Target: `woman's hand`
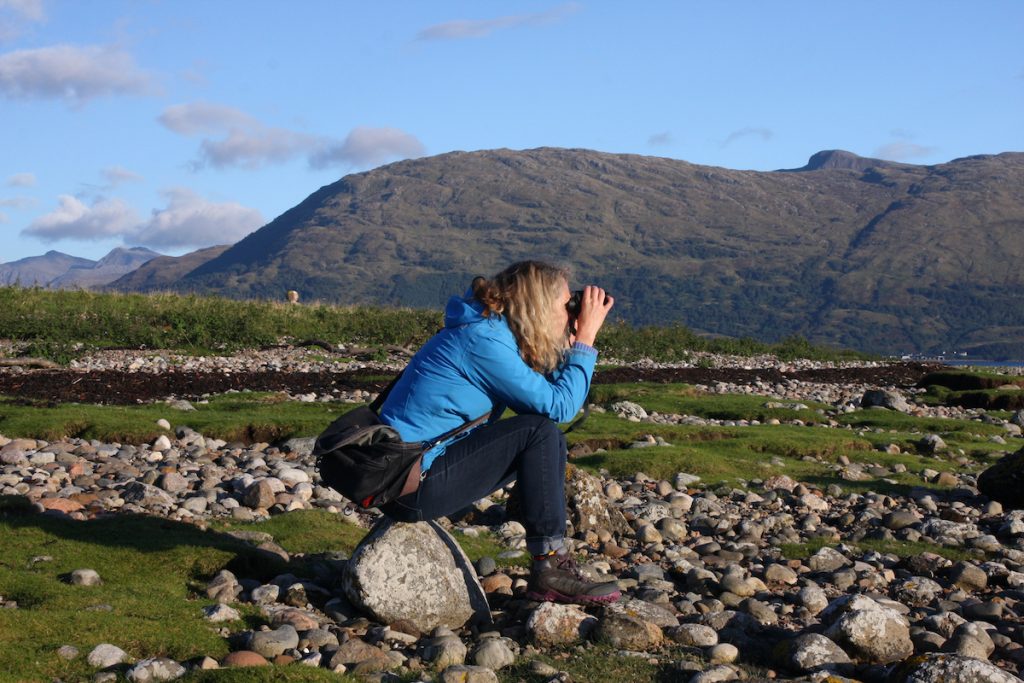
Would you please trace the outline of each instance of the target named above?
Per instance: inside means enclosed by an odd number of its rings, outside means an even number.
[[[598,332],[603,325],[607,315],[614,304],[614,298],[606,294],[605,290],[593,285],[584,287],[579,317],[576,322],[576,334],[573,340],[593,347]]]

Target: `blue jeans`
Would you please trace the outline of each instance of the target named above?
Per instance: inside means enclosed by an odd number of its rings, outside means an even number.
[[[534,555],[540,555],[562,548],[566,524],[566,505],[564,489],[567,449],[564,435],[555,423],[545,416],[520,415],[477,428],[448,446],[443,454],[432,463],[418,489],[381,507],[383,513],[397,521],[412,522],[434,519],[454,513],[515,480],[521,495],[522,521],[527,533],[527,550]]]

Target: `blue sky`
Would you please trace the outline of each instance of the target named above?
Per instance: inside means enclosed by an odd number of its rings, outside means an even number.
[[[396,160],[462,150],[556,146],[668,157],[727,168],[766,170],[801,166],[814,151],[836,148],[909,163],[934,164],[969,155],[1024,150],[1024,2],[645,2],[395,2],[183,0],[0,0],[0,263],[53,250],[97,259],[115,246],[141,244],[172,255],[240,239],[328,182]]]

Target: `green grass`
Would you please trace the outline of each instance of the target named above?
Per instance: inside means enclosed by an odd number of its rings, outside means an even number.
[[[329,342],[373,346],[387,345],[418,346],[443,324],[440,310],[332,306],[323,304],[293,305],[260,301],[236,301],[218,297],[169,294],[113,294],[82,291],[54,291],[0,286],[0,329],[3,337],[28,343],[27,354],[65,362],[92,349],[112,347],[167,349],[198,353],[208,350],[235,350],[275,344],[285,337],[296,340],[317,339]],[[865,355],[810,346],[805,340],[794,337],[777,344],[767,344],[748,339],[706,339],[681,326],[653,326],[637,328],[622,323],[609,325],[601,332],[600,345],[606,357],[628,360],[644,357],[665,361],[686,360],[696,351],[749,355],[772,353],[786,359],[805,357],[829,360],[861,357]]]
[[[819,423],[826,419],[815,411],[830,409],[826,404],[811,402],[784,401],[765,396],[703,393],[685,384],[618,383],[594,385],[591,396],[594,402],[607,406],[617,401],[628,400],[639,404],[649,412],[684,414],[710,419],[727,420],[757,420],[763,422],[773,418],[781,421],[802,420],[809,423]],[[803,404],[808,408],[798,410],[790,408],[766,408],[765,403]]]
[[[116,644],[135,658],[164,655],[180,661],[204,654],[217,658],[227,654],[227,643],[202,619],[201,608],[211,602],[192,592],[202,581],[233,562],[257,566],[261,562],[250,547],[223,534],[200,531],[197,527],[156,518],[126,515],[86,522],[75,522],[43,515],[0,514],[0,545],[5,549],[0,564],[0,589],[6,598],[17,600],[21,609],[0,611],[0,668],[14,680],[87,679],[89,668],[83,659],[95,645],[106,642]],[[105,583],[95,587],[71,586],[61,578],[78,567],[96,569]],[[64,644],[75,645],[83,655],[67,663],[55,653]],[[32,563],[33,557],[47,555],[54,559]],[[110,611],[95,608],[109,604]]]
[[[213,603],[201,594],[207,580],[222,568],[230,568],[241,578],[269,579],[284,571],[307,577],[316,564],[317,554],[332,551],[350,554],[366,532],[343,518],[323,511],[297,511],[250,523],[214,521],[207,531],[193,525],[146,516],[122,515],[82,522],[31,513],[23,497],[0,497],[0,596],[18,601],[19,609],[0,610],[0,669],[14,680],[88,680],[91,671],[84,658],[97,644],[108,642],[123,648],[134,660],[162,655],[181,661],[204,655],[219,659],[228,653],[227,643],[202,616],[202,608]],[[195,673],[188,680],[209,681],[262,680],[326,680],[324,672],[296,666],[270,669],[240,679],[237,672]],[[226,532],[249,530],[268,533],[293,556],[289,565],[270,557]],[[478,538],[455,534],[472,561],[505,550],[487,533]],[[104,580],[99,587],[70,586],[63,577],[78,568],[94,568]],[[257,627],[264,620],[253,606],[241,605],[244,620],[226,625],[235,631]],[[77,647],[82,655],[70,663],[56,656],[56,650],[66,643]],[[94,609],[100,605],[110,605],[110,611]],[[53,560],[32,561],[45,554]]]
[[[693,677],[693,672],[680,672],[672,669],[672,663],[689,656],[680,651],[667,651],[659,655],[660,664],[651,664],[648,658],[625,656],[608,646],[588,644],[582,648],[564,651],[562,658],[543,656],[521,659],[513,666],[498,672],[499,680],[505,683],[540,683],[549,679],[530,673],[529,662],[537,659],[570,674],[571,680],[589,683],[615,683],[649,681],[663,683],[683,683]]]
[[[908,453],[892,455],[878,449],[894,441],[910,442],[920,437],[907,434],[859,434],[846,430],[783,425],[739,427],[685,427],[628,422],[605,414],[592,416],[581,428],[569,436],[570,443],[583,442],[607,451],[573,459],[574,464],[591,471],[606,471],[614,477],[626,478],[642,472],[652,477],[670,480],[678,471],[696,474],[708,485],[743,483],[781,473],[823,488],[831,483],[839,483],[846,491],[904,493],[912,487],[926,485],[919,475],[923,469],[970,471],[977,468],[959,466],[948,460]],[[897,463],[906,465],[908,472],[854,481],[840,480],[832,466],[840,456],[847,456],[853,463],[891,467]],[[661,436],[671,445],[642,448],[624,448],[646,434]],[[996,445],[984,443],[977,446],[986,453]]]
[[[916,542],[895,540],[863,539],[851,545],[861,552],[873,551],[884,554],[891,554],[904,558],[915,556],[927,552],[939,555],[953,561],[977,559],[976,553],[962,548],[949,547],[927,542]],[[805,543],[793,544],[781,544],[780,549],[784,557],[788,559],[805,559],[819,551],[822,547],[833,547],[836,543],[830,539],[818,538]]]
[[[188,426],[208,437],[247,442],[275,442],[294,437],[317,435],[335,418],[354,408],[355,404],[286,401],[283,394],[242,392],[215,396],[206,403],[194,402],[195,411],[177,411],[162,403],[133,406],[108,406],[70,403],[53,406],[27,405],[10,397],[0,397],[0,434],[49,440],[71,437],[94,439],[107,442],[136,443],[150,442],[163,432],[155,423],[164,417],[174,426]]]

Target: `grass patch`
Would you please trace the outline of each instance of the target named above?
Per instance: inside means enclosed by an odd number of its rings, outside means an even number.
[[[573,459],[576,465],[593,472],[604,471],[618,478],[632,478],[638,471],[658,479],[670,479],[678,472],[697,474],[707,486],[744,483],[782,473],[822,488],[834,482],[851,492],[874,491],[902,495],[915,486],[928,486],[919,475],[925,469],[968,471],[975,469],[938,458],[911,453],[889,454],[878,449],[893,441],[909,442],[916,438],[909,434],[861,435],[845,430],[783,425],[736,427],[685,427],[626,422],[608,415],[595,415],[569,437],[571,443],[583,442],[604,447],[606,451]],[[841,455],[862,466],[879,465],[889,468],[898,463],[906,466],[907,472],[876,477],[868,475],[861,481],[841,480],[834,466]],[[664,437],[671,445],[634,448],[623,447],[645,434],[654,434]]]
[[[647,657],[624,656],[608,646],[589,644],[564,653],[564,657],[541,656],[519,661],[513,666],[497,672],[501,683],[541,683],[549,678],[530,673],[529,662],[538,659],[560,670],[568,672],[572,681],[585,681],[589,683],[621,683],[625,681],[655,681],[669,683],[683,683],[693,677],[693,672],[681,672],[672,669],[672,663],[686,656],[683,652],[659,654],[659,660],[663,664],[652,664]]]
[[[939,555],[953,561],[977,559],[977,555],[968,549],[950,547],[928,542],[872,539],[863,539],[854,544],[849,544],[860,552],[866,552],[873,551],[884,554],[891,554],[904,558],[915,556],[927,552]],[[792,544],[781,544],[780,550],[786,559],[805,559],[819,551],[822,547],[833,547],[836,543],[830,539],[813,539],[806,543]]]
[[[710,394],[701,392],[686,384],[619,383],[593,386],[591,397],[593,401],[605,405],[624,400],[636,402],[650,412],[692,415],[708,419],[727,420],[755,420],[763,422],[773,418],[782,421],[802,420],[807,423],[821,423],[825,418],[816,411],[830,409],[829,405],[812,402],[801,402],[807,409],[779,408],[767,408],[764,404],[771,403],[795,404],[797,401],[782,401],[767,396],[727,394]]]
[[[222,568],[230,568],[238,577],[267,580],[284,571],[307,577],[324,551],[350,554],[367,531],[338,516],[317,509],[280,514],[262,522],[212,521],[208,529],[155,517],[125,514],[82,522],[32,513],[24,497],[0,497],[0,596],[18,602],[19,609],[0,610],[0,666],[9,680],[88,680],[93,672],[84,658],[97,644],[108,642],[123,648],[134,660],[162,655],[181,661],[204,655],[220,659],[229,652],[227,642],[216,632],[220,625],[211,625],[202,618],[202,608],[213,603],[201,594],[207,580]],[[238,671],[194,672],[184,681],[304,681],[339,680],[336,674],[306,667],[294,666]],[[258,531],[267,533],[294,558],[287,564],[228,534],[233,531]],[[473,560],[505,550],[488,534],[475,538],[456,533],[456,538]],[[84,587],[68,585],[64,577],[77,568],[94,568],[104,580],[101,586]],[[264,623],[256,607],[239,605],[245,623],[226,624],[235,632]],[[69,663],[55,653],[67,643],[78,648],[82,655]]]
[[[354,404],[285,401],[281,394],[242,392],[211,397],[208,403],[194,403],[195,411],[178,411],[160,403],[137,406],[110,406],[83,404],[60,404],[55,406],[27,405],[10,397],[0,397],[0,434],[10,437],[38,438],[50,441],[71,437],[123,443],[148,443],[164,432],[156,426],[157,419],[166,418],[174,427],[187,425],[205,436],[229,441],[256,442],[275,442],[294,437],[317,436],[332,420],[354,408]]]
[[[180,661],[204,654],[217,658],[227,654],[227,644],[202,617],[201,608],[212,603],[191,590],[224,566],[258,566],[263,560],[252,547],[223,534],[203,531],[194,526],[152,517],[125,515],[81,523],[49,516],[13,512],[8,505],[0,513],[0,545],[5,549],[0,564],[0,585],[5,598],[17,600],[21,609],[0,610],[0,669],[13,680],[88,680],[90,671],[83,657],[96,645],[105,642],[116,644],[135,658],[167,656]],[[63,577],[77,568],[94,568],[104,580],[102,586],[84,587],[68,585]],[[83,655],[70,663],[57,656],[56,650],[67,643],[80,649]]]
[[[416,346],[425,342],[443,322],[440,310],[332,306],[327,304],[293,305],[262,301],[237,301],[219,297],[169,294],[120,294],[83,291],[56,291],[8,286],[0,288],[0,327],[5,338],[29,342],[28,354],[65,362],[92,349],[115,347],[164,349],[198,352],[210,350],[233,350],[271,345],[283,339],[320,339],[329,343]],[[600,337],[603,352],[610,357],[627,360],[645,357],[663,361],[686,360],[696,351],[741,355],[774,354],[786,359],[811,358],[826,360],[865,358],[864,354],[812,346],[797,336],[772,345],[748,339],[706,339],[679,325],[637,328],[620,323],[605,326]]]

